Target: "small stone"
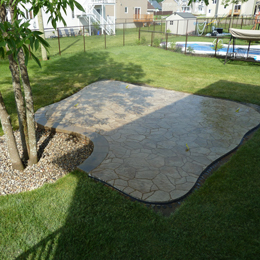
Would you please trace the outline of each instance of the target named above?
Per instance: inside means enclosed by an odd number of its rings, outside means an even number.
[[[12,169],[12,165],[10,160],[5,141],[4,136],[0,136],[0,181],[1,185],[0,190],[0,195],[12,194],[39,188],[45,183],[52,183],[72,171],[85,160],[86,160],[93,150],[93,143],[87,139],[62,133],[52,133],[47,130],[36,129],[38,156],[39,160],[37,164],[31,166],[27,166],[25,170],[22,172]],[[14,132],[20,156],[22,157],[22,149],[19,130]]]

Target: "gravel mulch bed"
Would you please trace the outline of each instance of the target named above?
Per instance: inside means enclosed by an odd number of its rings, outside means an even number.
[[[0,195],[18,193],[35,189],[40,187],[46,183],[52,183],[72,171],[86,159],[93,152],[93,144],[89,139],[85,139],[80,137],[62,133],[53,133],[49,131],[41,129],[37,129],[36,133],[37,137],[37,147],[39,162],[35,165],[26,167],[26,169],[22,172],[17,170],[13,170],[10,161],[4,136],[0,136]],[[20,155],[22,152],[19,131],[15,131],[15,135]]]

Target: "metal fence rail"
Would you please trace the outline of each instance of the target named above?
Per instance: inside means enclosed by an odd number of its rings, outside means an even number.
[[[66,27],[60,27],[55,30],[47,27],[44,32],[46,37],[52,48],[50,48],[50,56],[58,54],[71,53],[96,49],[104,49],[112,47],[126,46],[143,45],[160,48],[173,51],[188,53],[192,53],[192,47],[187,43],[192,42],[204,42],[213,44],[214,51],[213,55],[217,56],[221,47],[229,40],[228,32],[230,27],[244,29],[249,29],[255,26],[257,30],[260,24],[257,24],[255,19],[240,17],[242,18],[232,18],[225,17],[223,18],[203,18],[187,20],[155,20],[151,23],[144,24],[131,22],[127,23],[122,23],[110,24],[115,27],[115,33],[108,34],[106,28],[107,24],[103,26],[99,25]],[[203,24],[203,31],[198,29]],[[236,44],[247,44],[241,41]],[[216,29],[224,33],[216,33]],[[202,47],[200,53],[204,52]],[[239,53],[243,53],[242,49]]]

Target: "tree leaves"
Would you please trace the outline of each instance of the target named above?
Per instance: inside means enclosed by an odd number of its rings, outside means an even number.
[[[13,54],[14,58],[17,59],[17,55],[22,48],[24,50],[26,63],[27,65],[30,54],[39,66],[41,66],[39,61],[37,57],[31,51],[39,49],[41,43],[46,49],[50,46],[47,41],[46,41],[40,36],[42,33],[38,31],[32,31],[28,28],[29,26],[29,22],[22,23],[22,20],[17,20],[12,24],[8,22],[1,23],[0,28],[0,44],[1,42],[0,48],[1,56],[4,57],[4,51],[3,47],[7,46],[8,49],[7,54]],[[27,45],[30,45],[31,50],[28,49]]]
[[[25,55],[26,64],[27,64],[30,56],[34,59],[36,63],[40,66],[40,63],[38,59],[33,53],[32,51],[37,50],[41,43],[45,48],[49,48],[49,44],[40,36],[42,33],[38,31],[32,31],[29,29],[30,21],[22,22],[24,21],[16,17],[26,17],[24,12],[33,12],[35,17],[43,7],[45,12],[50,15],[48,22],[50,21],[55,29],[57,28],[57,22],[61,21],[66,26],[66,21],[62,16],[61,9],[66,13],[67,8],[70,7],[73,11],[75,7],[84,12],[84,8],[75,0],[51,0],[53,1],[45,0],[0,0],[0,5],[4,4],[8,4],[12,3],[12,7],[14,12],[14,17],[12,22],[5,21],[0,24],[0,55],[3,56],[6,54],[4,48],[7,47],[7,55],[12,54],[16,60],[17,59],[17,55],[22,48]],[[27,9],[27,4],[30,4],[31,8]],[[30,48],[27,47],[29,44]]]
[[[85,12],[84,8],[76,1],[73,1],[75,5],[80,11]]]

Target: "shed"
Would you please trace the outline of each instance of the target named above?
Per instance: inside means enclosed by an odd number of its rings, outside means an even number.
[[[171,33],[181,35],[186,35],[186,33],[191,34],[195,34],[196,28],[196,18],[193,14],[185,12],[176,12],[166,18],[166,32],[168,29]]]

